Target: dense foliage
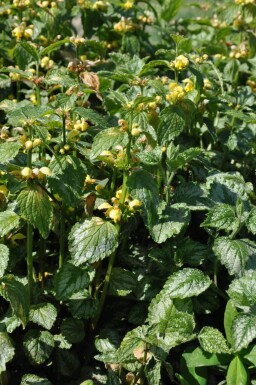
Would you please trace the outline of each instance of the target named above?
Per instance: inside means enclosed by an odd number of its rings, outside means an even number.
[[[0,130],[0,384],[126,385],[218,385],[256,385],[256,197],[255,193],[256,139],[255,97],[256,87],[256,0],[227,0],[218,5],[167,0],[144,1],[122,0],[55,0],[5,0],[0,2]]]

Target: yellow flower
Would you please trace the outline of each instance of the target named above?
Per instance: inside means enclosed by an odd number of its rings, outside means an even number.
[[[181,82],[185,83],[185,85],[184,89],[187,93],[193,90],[194,90],[194,85],[191,79],[185,78],[187,79],[185,79]]]
[[[23,36],[23,28],[22,28],[19,26],[15,27],[12,31],[12,36],[13,36],[18,40],[20,40]]]
[[[176,57],[175,60],[170,63],[171,67],[173,67],[178,70],[182,70],[183,69],[189,65],[189,61],[188,58],[183,55],[180,55]]]
[[[204,85],[203,88],[204,90],[209,89],[213,86],[212,85],[209,79],[205,78],[203,81]]]
[[[117,207],[113,208],[108,212],[109,219],[110,217],[115,223],[120,222],[122,214],[121,210]]]
[[[31,168],[27,167],[26,167],[22,169],[21,172],[21,176],[25,178],[25,179],[29,179],[33,178],[33,172]]]
[[[128,10],[132,8],[134,4],[133,1],[128,0],[121,6],[126,10]]]
[[[168,94],[166,96],[167,101],[172,102],[170,103],[175,103],[180,100],[181,100],[185,97],[186,93],[183,88],[183,87],[174,82],[175,83],[170,83],[169,88],[171,92]]]
[[[141,206],[142,206],[142,202],[137,199],[135,199],[129,202],[129,207],[130,211],[133,211],[137,208]]]
[[[92,177],[88,174],[87,174],[85,179],[85,183],[88,184],[92,184],[96,183],[96,179],[90,178]]]

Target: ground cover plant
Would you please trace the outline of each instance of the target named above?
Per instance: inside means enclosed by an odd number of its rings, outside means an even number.
[[[256,384],[256,209],[255,176],[256,126],[255,109],[256,71],[255,0],[226,0],[219,4],[173,0],[138,1],[126,0],[58,0],[54,1],[6,0],[0,2],[0,130],[0,384],[127,385],[141,384],[148,385],[243,385]]]

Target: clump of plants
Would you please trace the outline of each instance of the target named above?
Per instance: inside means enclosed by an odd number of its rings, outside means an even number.
[[[256,384],[256,221],[255,168],[256,134],[255,103],[256,81],[255,60],[256,38],[256,0],[227,0],[221,3],[184,3],[180,0],[128,1],[58,0],[54,1],[8,0],[0,2],[0,132],[0,384],[135,385],[239,385]]]

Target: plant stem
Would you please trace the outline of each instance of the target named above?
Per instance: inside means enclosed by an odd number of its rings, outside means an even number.
[[[59,268],[61,268],[63,264],[65,251],[65,217],[63,212],[61,212],[60,221],[60,239],[59,244],[60,248],[59,253]]]
[[[33,259],[32,255],[33,245],[33,227],[32,225],[28,223],[27,226],[27,271],[28,287],[29,293],[30,305],[33,301],[33,285],[34,281],[33,276]]]
[[[40,261],[40,270],[41,286],[43,289],[44,285],[44,281],[45,265],[44,260],[46,249],[46,241],[41,235],[40,240],[40,249],[39,253]]]
[[[63,114],[62,119],[62,135],[63,147],[66,143],[66,118]]]

